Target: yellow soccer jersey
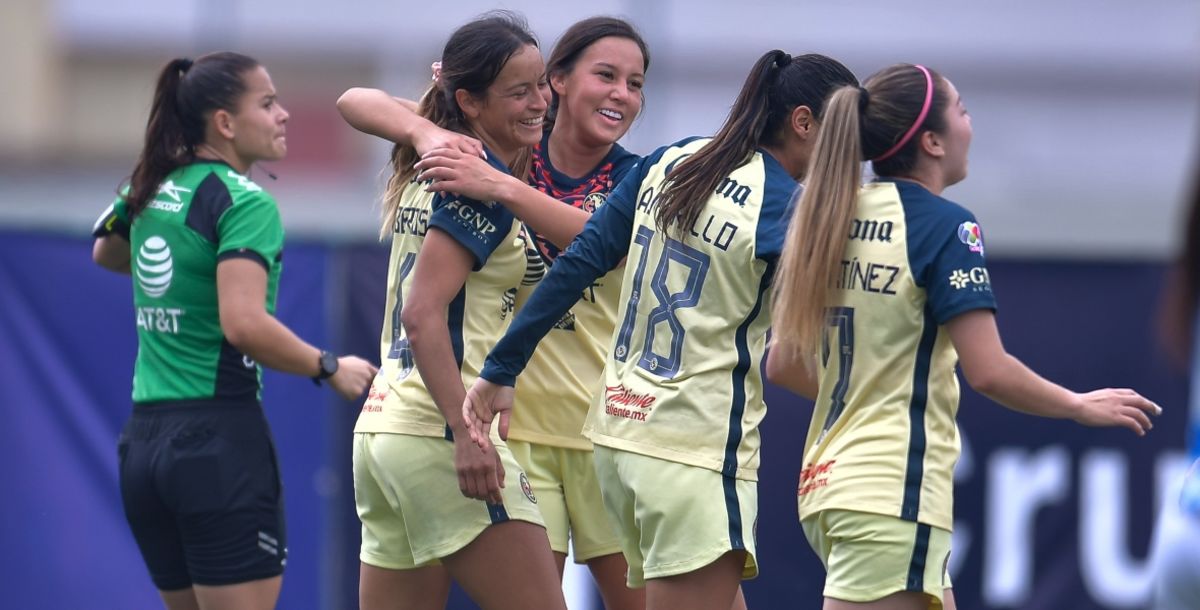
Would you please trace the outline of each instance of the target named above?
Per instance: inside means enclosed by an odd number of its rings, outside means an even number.
[[[511,384],[539,340],[589,283],[627,257],[615,333],[610,344],[602,389],[595,396],[584,431],[596,444],[714,470],[732,478],[756,480],[759,455],[759,424],[765,414],[760,369],[769,317],[767,293],[784,236],[784,218],[796,183],[773,157],[760,150],[722,181],[683,240],[661,234],[655,227],[654,215],[664,180],[673,165],[700,149],[708,139],[690,139],[655,151],[616,188],[571,246],[558,259],[513,326],[489,356],[482,376],[496,383]]]
[[[381,368],[356,424],[355,432],[397,433],[428,436],[449,436],[449,428],[425,386],[415,365],[409,341],[400,321],[405,295],[411,291],[412,272],[425,235],[431,229],[443,230],[473,255],[476,263],[464,286],[449,305],[448,320],[451,342],[465,388],[473,383],[479,372],[484,357],[512,320],[517,289],[526,272],[525,242],[520,225],[504,207],[495,202],[483,203],[469,199],[425,193],[423,183],[411,182],[403,193],[393,232],[384,325],[381,338]],[[491,161],[497,168],[508,171],[499,161]]]
[[[571,449],[591,450],[591,443],[581,432],[593,396],[600,386],[600,380],[615,323],[623,270],[617,269],[597,279],[584,289],[580,299],[553,327],[533,354],[516,390],[516,405],[510,426],[509,438],[534,443]],[[581,178],[566,176],[554,168],[548,154],[549,134],[534,150],[530,181],[535,188],[567,205],[593,212],[605,202],[612,189],[641,158],[616,144],[594,170]],[[554,244],[527,229],[535,247],[531,249],[531,269],[541,270],[552,265],[559,252]],[[533,285],[524,285],[518,291],[517,303],[519,310],[533,292]],[[534,272],[537,280],[543,274]]]
[[[861,189],[819,357],[820,389],[805,445],[804,465],[797,493],[801,520],[823,509],[845,509],[893,516],[952,530],[952,472],[960,450],[955,420],[960,390],[955,372],[957,356],[943,325],[955,316],[974,309],[996,308],[985,263],[981,231],[971,212],[909,181],[878,181]]]

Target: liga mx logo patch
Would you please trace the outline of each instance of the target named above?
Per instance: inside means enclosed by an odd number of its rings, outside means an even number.
[[[519,478],[521,489],[524,494],[532,503],[537,504],[537,501],[535,497],[530,483],[526,474],[522,472]]]
[[[152,236],[144,242],[138,252],[136,263],[136,276],[139,284],[145,294],[151,297],[156,298],[163,296],[169,288],[173,274],[173,265],[170,248],[165,240],[159,236]]]
[[[983,239],[979,225],[973,222],[967,221],[959,225],[957,232],[959,240],[967,246],[971,252],[975,252],[983,255],[984,251]]]

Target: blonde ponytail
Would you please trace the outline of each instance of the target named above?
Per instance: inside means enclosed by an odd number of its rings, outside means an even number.
[[[832,287],[836,284],[856,204],[861,178],[862,147],[860,139],[859,102],[861,91],[858,87],[842,87],[834,92],[825,106],[824,117],[811,158],[805,187],[790,222],[774,283],[773,308],[773,342],[786,349],[798,350],[806,363],[816,354],[826,321],[826,310]]]

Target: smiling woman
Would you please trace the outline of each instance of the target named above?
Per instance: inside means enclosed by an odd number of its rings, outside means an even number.
[[[486,353],[509,324],[515,295],[526,275],[528,238],[509,209],[459,194],[430,192],[415,166],[419,158],[415,147],[397,144],[392,154],[392,174],[384,194],[384,231],[392,241],[381,355],[383,363],[355,427],[353,462],[356,505],[362,525],[360,607],[366,610],[389,608],[444,609],[452,576],[480,607],[566,609],[541,514],[527,476],[503,443],[482,452],[465,433],[459,406]],[[503,174],[528,172],[530,148],[539,141],[546,109],[544,67],[536,42],[521,19],[509,13],[494,13],[458,28],[445,44],[433,83],[420,102],[419,114],[439,128],[478,139],[492,168]]]
[[[273,317],[283,244],[283,230],[275,200],[246,175],[255,161],[281,159],[286,153],[285,127],[289,114],[279,105],[269,73],[253,59],[236,53],[214,53],[194,60],[176,58],[165,67],[159,77],[141,155],[127,187],[96,224],[93,258],[101,266],[127,274],[133,271],[138,340],[133,392],[134,410],[119,440],[120,483],[125,512],[153,581],[169,610],[189,610],[201,607],[272,609],[278,596],[287,549],[281,490],[274,446],[260,403],[261,366],[327,381],[347,400],[362,394],[375,370],[367,361],[351,356],[337,358],[302,341]]]

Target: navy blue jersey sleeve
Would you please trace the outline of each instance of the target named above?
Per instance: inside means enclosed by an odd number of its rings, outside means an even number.
[[[428,223],[428,227],[435,227],[445,232],[471,253],[475,261],[473,272],[481,269],[491,255],[501,244],[510,231],[515,218],[505,207],[497,202],[480,202],[476,200],[447,193],[438,193],[431,204],[433,209]],[[511,175],[511,171],[492,151],[485,149],[488,163],[498,170]]]
[[[479,376],[500,385],[514,386],[516,377],[523,371],[537,345],[596,278],[616,267],[628,253],[633,224],[633,213],[639,182],[630,181],[638,172],[631,173],[612,193],[606,204],[595,212],[569,247],[558,256],[555,263],[514,319],[510,328],[490,352]]]
[[[756,236],[756,257],[767,261],[773,267],[781,253],[792,211],[792,203],[797,190],[797,183],[772,156],[764,151],[763,155],[765,172],[763,201],[759,214]]]
[[[914,275],[926,290],[928,306],[938,324],[944,324],[959,314],[976,309],[997,309],[984,256],[984,244],[982,230],[971,213],[946,201],[948,211],[931,224],[931,233],[925,242],[928,252],[922,269],[914,269]]]
[[[469,198],[438,194],[433,201],[433,210],[428,223],[428,227],[435,227],[445,232],[472,254],[475,262],[472,270],[477,271],[482,268],[490,256],[501,244],[511,229],[514,217],[505,207],[495,202],[483,203]]]

